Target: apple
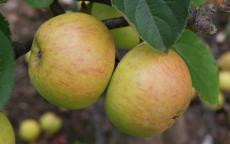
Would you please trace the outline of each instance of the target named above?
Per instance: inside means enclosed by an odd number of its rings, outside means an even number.
[[[122,14],[114,8],[108,5],[100,3],[94,2],[91,7],[91,15],[95,16],[97,19],[102,20],[113,18],[119,17],[123,15]]]
[[[127,26],[127,27],[118,28],[111,30],[111,32],[113,36],[115,42],[116,48],[132,49],[134,47],[140,42],[140,39],[138,34],[131,26]],[[123,15],[114,8],[108,5],[94,2],[92,5],[91,10],[91,14],[100,20],[108,19],[122,16]]]
[[[27,120],[23,120],[20,124],[19,129],[19,135],[21,139],[25,141],[32,142],[36,140],[37,140],[37,139],[39,136],[41,132],[41,131],[40,127],[37,121],[32,119],[25,119]]]
[[[175,121],[187,108],[190,102],[192,93],[192,83],[190,74],[187,66],[183,60],[175,51],[171,50],[166,54],[152,48],[144,42],[127,53],[119,63],[111,79],[106,95],[105,106],[106,112],[113,125],[119,129],[123,133],[130,135],[143,137],[156,135],[160,134],[173,125]]]
[[[46,112],[48,113],[43,114],[40,119],[39,122],[41,127],[46,133],[51,134],[57,133],[61,128],[62,126],[62,119],[55,114],[56,113],[50,112]]]
[[[219,81],[220,89],[224,91],[230,91],[230,72],[228,71],[221,71],[219,74]]]
[[[125,27],[113,29],[112,28],[111,32],[113,36],[115,43],[116,47],[118,48],[131,49],[135,47],[140,41],[140,40],[137,33],[133,30],[131,26],[127,26],[129,27]]]
[[[1,112],[0,113],[0,144],[15,144],[15,136],[14,131],[11,125],[11,124],[5,115]]]
[[[218,60],[218,64],[221,69],[224,70],[230,70],[230,51],[228,52],[224,52],[226,53],[222,54]]]
[[[31,81],[34,86],[43,97],[51,103],[57,106],[69,109],[79,109],[87,107],[95,103],[105,90],[109,81],[113,71],[115,62],[115,45],[110,32],[104,24],[92,16],[82,13],[66,13],[53,18],[42,24],[36,33],[33,43],[31,53],[29,64],[29,74]]]

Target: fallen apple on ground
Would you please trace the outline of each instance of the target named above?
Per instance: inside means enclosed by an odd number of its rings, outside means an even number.
[[[192,94],[192,83],[189,71],[184,61],[175,51],[171,50],[166,54],[158,51],[143,43],[128,52],[119,63],[111,79],[106,95],[105,106],[106,112],[112,123],[116,127],[121,131],[127,134],[135,136],[151,136],[160,134],[173,125],[175,121],[187,108],[190,102]]]
[[[19,135],[21,139],[28,142],[32,142],[36,140],[37,140],[37,139],[39,136],[41,132],[40,126],[39,125],[37,121],[32,119],[25,119],[27,120],[23,120],[20,124],[19,129]]]
[[[51,134],[57,133],[61,128],[62,126],[62,119],[55,114],[56,113],[50,112],[46,112],[48,113],[43,114],[40,119],[39,122],[41,127],[46,133]]]
[[[221,71],[219,74],[219,81],[220,89],[224,91],[230,91],[230,72],[228,71]]]

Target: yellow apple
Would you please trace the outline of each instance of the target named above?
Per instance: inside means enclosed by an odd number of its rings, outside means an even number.
[[[219,81],[220,89],[224,91],[230,91],[230,72],[226,71],[221,71],[219,74]]]
[[[30,142],[36,141],[39,136],[41,132],[41,130],[39,126],[38,122],[32,119],[27,119],[25,120],[20,123],[19,130],[19,136],[20,136],[22,140]]]
[[[229,70],[230,72],[230,51],[228,52],[227,52],[220,56],[219,60],[218,58],[218,63],[219,67],[223,70]]]
[[[116,48],[118,48],[131,49],[137,45],[140,41],[139,35],[137,33],[131,26],[127,26],[127,27],[118,28],[111,30],[111,32],[113,36],[115,42]],[[116,9],[110,6],[105,4],[97,3],[96,2],[92,4],[91,10],[91,14],[100,20],[108,19],[122,16],[123,15],[116,10]]]
[[[52,134],[56,133],[61,129],[62,125],[62,119],[55,114],[56,113],[50,112],[46,112],[48,113],[43,114],[40,119],[39,122],[42,129],[47,133]]]
[[[52,18],[43,24],[41,26],[36,33],[33,43],[32,48],[29,65],[29,74],[33,85],[43,97],[51,103],[60,107],[72,109],[79,109],[87,107],[96,102],[106,88],[114,68],[115,58],[115,47],[113,39],[109,31],[104,24],[92,16],[81,13],[68,13]]]
[[[11,124],[5,115],[1,112],[0,113],[0,144],[15,144],[15,138],[14,131],[11,125]]]
[[[117,67],[111,79],[106,95],[105,106],[106,112],[112,123],[116,127],[122,132],[134,136],[151,136],[160,134],[172,126],[175,121],[187,108],[190,102],[192,93],[192,83],[189,71],[183,59],[175,52],[171,50],[166,54],[158,51],[143,43],[128,52],[121,61]]]

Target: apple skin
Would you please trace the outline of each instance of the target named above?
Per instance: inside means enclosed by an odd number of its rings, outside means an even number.
[[[104,24],[92,16],[81,13],[67,13],[53,18],[44,23],[37,31],[33,42],[29,65],[29,73],[32,83],[42,96],[51,103],[57,106],[70,109],[81,109],[89,106],[96,102],[106,88],[114,68],[115,60],[115,45],[112,37],[109,31]]]
[[[220,89],[224,91],[230,91],[230,72],[228,71],[221,71],[219,74],[219,81]]]
[[[112,34],[115,42],[116,48],[131,49],[135,47],[140,41],[140,39],[138,33],[130,26],[126,26],[128,27],[125,27],[113,29],[111,31]],[[119,17],[123,15],[114,8],[105,4],[98,3],[94,2],[92,5],[91,10],[91,14],[97,18],[97,19],[102,20]]]
[[[63,124],[62,123],[62,119],[55,114],[56,113],[50,112],[46,112],[48,113],[43,114],[40,119],[39,122],[41,127],[46,133],[51,134],[57,133],[61,128]]]
[[[94,2],[91,7],[91,14],[97,18],[97,19],[102,20],[113,18],[119,17],[123,15],[122,14],[114,8],[108,5],[100,3]]]
[[[221,69],[224,70],[229,71],[230,69],[230,50],[229,52],[225,52],[223,55],[222,54],[218,60],[218,64]]]
[[[186,64],[178,54],[171,49],[168,54],[164,54],[148,46],[147,44],[143,43],[128,52],[120,62],[115,71],[108,87],[105,103],[106,112],[113,125],[116,127],[122,132],[129,135],[144,137],[156,135],[160,134],[173,125],[176,118],[184,112],[190,103],[192,92],[192,83],[189,71]]]
[[[5,115],[1,112],[0,113],[0,144],[15,144],[15,136],[14,131],[11,125],[11,124]]]
[[[25,141],[32,142],[36,140],[37,140],[37,139],[39,136],[41,132],[40,126],[39,125],[37,121],[32,119],[25,119],[27,120],[23,120],[20,124],[19,129],[19,134],[21,139]]]
[[[113,29],[112,28],[111,32],[113,36],[115,43],[116,47],[118,48],[131,49],[135,47],[140,41],[140,40],[137,33],[133,30],[131,26],[127,26],[129,27],[125,27]]]

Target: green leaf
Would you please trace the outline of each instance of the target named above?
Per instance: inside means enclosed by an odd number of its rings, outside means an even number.
[[[190,0],[112,0],[112,5],[122,12],[129,21],[131,25],[135,27],[143,39],[153,47],[162,51],[166,51],[173,45],[184,28],[188,16],[188,12],[190,4]]]
[[[45,8],[50,6],[50,4],[54,1],[52,0],[23,0],[30,5],[35,8]]]
[[[211,52],[208,47],[197,35],[190,31],[189,30],[185,30],[180,38],[176,43],[174,47],[179,54],[183,57],[188,66],[189,67],[193,83],[193,85],[199,94],[201,98],[203,101],[208,103],[214,105],[218,103],[219,88],[218,69],[214,58]]]
[[[7,101],[10,96],[11,91],[14,83],[15,77],[15,62],[13,50],[9,39],[5,36],[3,32],[0,31],[0,68],[0,110],[1,110]]]
[[[3,15],[2,16],[0,12],[0,31],[2,31],[8,38],[9,40],[10,38],[11,33],[9,28],[9,24],[5,19]]]

